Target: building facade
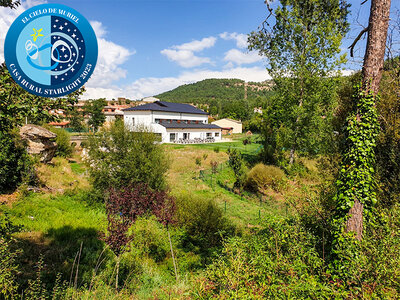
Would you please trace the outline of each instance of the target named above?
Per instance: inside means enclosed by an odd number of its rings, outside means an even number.
[[[144,126],[153,132],[160,135],[161,142],[166,143],[170,143],[186,141],[191,142],[199,142],[219,141],[222,137],[222,129],[218,126],[214,124],[208,124],[208,114],[205,112],[189,104],[173,103],[161,101],[154,102],[129,108],[123,110],[124,116],[124,124],[133,131],[139,126]]]
[[[223,118],[225,119],[221,119],[213,122],[211,123],[214,124],[224,128],[225,129],[232,128],[231,131],[227,131],[227,132],[234,133],[242,133],[242,122],[240,121],[235,120],[227,118]]]

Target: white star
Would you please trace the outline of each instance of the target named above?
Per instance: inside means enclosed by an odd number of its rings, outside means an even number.
[[[64,46],[61,48],[61,51],[64,53],[66,49]]]
[[[58,28],[61,30],[63,30],[64,27],[62,25]]]
[[[72,66],[70,65],[72,64],[68,64],[68,67]]]
[[[58,77],[56,74],[55,78],[57,79]]]
[[[64,58],[67,58],[68,56],[69,55],[64,55]]]
[[[77,54],[74,53],[71,55],[75,56]]]
[[[76,34],[74,32],[72,35],[72,38],[75,38],[76,36]]]
[[[56,25],[53,25],[54,28],[56,28]]]
[[[70,29],[68,29],[68,32],[70,32]]]
[[[78,30],[74,29],[75,32]]]
[[[76,62],[76,64],[79,64],[79,62]]]
[[[56,23],[57,22],[60,20],[56,19]]]
[[[61,78],[62,82],[64,79],[65,78]]]
[[[69,74],[65,73],[65,77],[66,76]]]
[[[65,23],[66,26],[69,24]]]
[[[72,73],[74,71],[76,70],[73,68],[71,68]]]
[[[85,56],[82,55],[81,57],[83,58]]]
[[[62,66],[60,66],[60,69],[62,69]]]

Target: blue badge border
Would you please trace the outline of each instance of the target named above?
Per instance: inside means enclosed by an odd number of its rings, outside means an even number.
[[[34,82],[35,86],[41,88],[42,93],[37,93],[29,89],[22,85],[20,85],[23,89],[38,96],[54,98],[65,96],[77,90],[83,86],[91,76],[95,68],[98,57],[98,42],[94,30],[86,18],[74,9],[65,5],[59,4],[42,4],[30,8],[17,17],[10,27],[7,33],[4,46],[4,52],[5,62],[10,74],[18,85],[18,79],[12,72],[10,68],[10,64],[15,64],[18,68],[21,77],[30,82]],[[32,20],[46,15],[55,16],[66,18],[64,15],[59,14],[57,9],[62,9],[73,14],[79,18],[79,23],[75,25],[79,28],[85,41],[86,48],[87,50],[81,71],[87,64],[91,64],[92,66],[85,79],[76,87],[66,92],[55,95],[44,95],[44,89],[59,89],[67,86],[75,81],[80,76],[81,72],[64,83],[56,85],[42,85],[31,79],[25,74],[19,66],[16,54],[16,46],[18,38],[23,28],[25,28]],[[35,17],[24,23],[21,20],[31,12],[45,8],[55,8],[57,13],[49,13]]]

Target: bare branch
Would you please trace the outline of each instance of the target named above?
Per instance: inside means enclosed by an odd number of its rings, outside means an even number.
[[[367,27],[363,29],[355,39],[352,44],[347,48],[350,49],[350,56],[353,57],[354,57],[353,53],[354,49],[355,46],[362,36],[364,34],[369,31],[369,27]]]
[[[368,3],[368,0],[364,0],[361,4],[362,5],[366,3],[367,1]]]

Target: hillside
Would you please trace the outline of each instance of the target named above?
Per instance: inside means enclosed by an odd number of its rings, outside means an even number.
[[[194,104],[208,112],[213,116],[220,117],[228,117],[246,120],[250,118],[254,107],[262,106],[262,104],[266,98],[271,96],[271,82],[256,83],[252,82],[247,83],[238,79],[207,79],[194,83],[180,86],[172,90],[155,96],[161,100],[166,101],[184,103],[190,103]]]

